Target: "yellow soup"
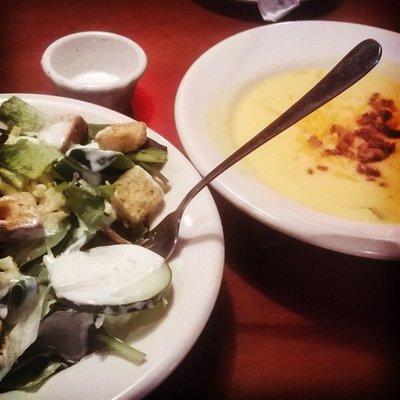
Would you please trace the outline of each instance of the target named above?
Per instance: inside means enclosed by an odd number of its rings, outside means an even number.
[[[367,104],[372,94],[378,92],[383,98],[393,100],[396,107],[400,109],[400,84],[380,73],[372,73],[337,98],[278,136],[247,157],[245,162],[255,175],[272,188],[291,198],[317,210],[356,220],[375,222],[400,222],[400,139],[389,137],[389,141],[395,144],[394,151],[383,160],[368,162],[368,166],[379,171],[377,176],[368,176],[358,171],[360,161],[341,155],[326,155],[323,150],[334,143],[331,128],[334,124],[338,124],[346,130],[357,130],[357,118],[372,108]],[[233,143],[237,147],[247,141],[277,117],[312,87],[327,72],[320,69],[308,69],[284,73],[270,77],[256,84],[243,93],[234,106],[230,119],[230,132]],[[318,143],[323,142],[324,147],[312,145],[310,137]]]

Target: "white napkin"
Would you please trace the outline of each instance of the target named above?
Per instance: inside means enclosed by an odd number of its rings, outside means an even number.
[[[271,21],[276,22],[285,16],[291,11],[299,6],[301,0],[257,0],[259,10],[262,16],[265,21]]]

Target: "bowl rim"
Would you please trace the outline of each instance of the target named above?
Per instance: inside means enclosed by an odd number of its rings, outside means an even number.
[[[296,207],[298,211],[297,215],[277,215],[262,209],[244,196],[238,191],[233,190],[231,182],[227,184],[222,177],[218,177],[211,184],[222,196],[242,211],[269,227],[306,242],[328,249],[357,256],[379,259],[400,259],[400,224],[392,223],[378,223],[358,221],[315,210],[291,199],[264,185],[264,192],[278,194],[282,201],[291,207]],[[186,153],[201,175],[208,173],[211,165],[205,165],[203,154],[196,149],[195,129],[190,126],[190,118],[185,117],[185,97],[189,91],[188,87],[192,84],[192,75],[199,71],[204,60],[226,44],[248,36],[251,32],[260,31],[270,31],[288,26],[300,28],[306,24],[311,25],[332,26],[345,28],[362,29],[369,29],[382,34],[395,34],[400,40],[400,34],[380,28],[354,23],[318,20],[320,21],[292,21],[256,27],[240,32],[218,42],[199,56],[186,72],[181,81],[176,94],[174,109],[176,125],[179,137]],[[334,245],[335,238],[347,238],[354,241],[360,240],[381,242],[383,246],[394,246],[396,250],[371,251],[367,248],[363,249],[355,248],[340,249],[341,245]],[[324,242],[323,236],[332,237],[332,243]],[[237,171],[236,176],[244,175],[243,171]],[[262,186],[259,180],[257,186]],[[246,175],[251,176],[250,172]]]
[[[141,77],[147,66],[147,56],[141,46],[132,40],[124,36],[115,33],[103,31],[85,31],[75,33],[61,37],[50,44],[45,50],[41,59],[41,65],[44,72],[56,85],[71,90],[89,92],[99,92],[116,90],[125,88]],[[58,47],[75,39],[85,39],[91,37],[96,37],[111,38],[124,44],[132,49],[138,55],[138,65],[134,68],[130,74],[124,77],[120,77],[117,81],[106,83],[96,86],[88,86],[88,84],[76,82],[62,75],[53,67],[52,56]]]

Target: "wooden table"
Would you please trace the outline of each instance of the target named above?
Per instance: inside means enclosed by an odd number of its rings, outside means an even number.
[[[224,227],[226,242],[226,262],[223,284],[213,313],[199,340],[183,362],[161,386],[151,395],[150,399],[188,398],[271,399],[398,398],[396,358],[397,354],[399,267],[396,263],[373,261],[337,254],[305,244],[277,233],[252,220],[214,193]],[[132,102],[136,118],[146,121],[151,127],[180,147],[173,116],[173,103],[178,85],[185,71],[206,49],[232,34],[264,24],[254,4],[213,0],[164,0],[142,1],[46,0],[40,1],[2,0],[0,7],[0,92],[55,93],[52,86],[41,70],[40,57],[46,46],[60,36],[83,30],[104,30],[118,33],[136,40],[148,54],[148,68],[137,89]],[[323,19],[367,24],[399,32],[400,12],[397,0],[317,0],[306,3],[289,15],[284,20]]]

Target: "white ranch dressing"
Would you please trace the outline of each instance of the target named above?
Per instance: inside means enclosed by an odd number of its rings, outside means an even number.
[[[71,120],[66,119],[62,119],[42,129],[38,134],[39,139],[44,142],[48,145],[55,148],[60,149],[62,148],[70,133],[71,127]]]
[[[167,287],[171,278],[171,270],[163,258],[157,254],[143,247],[131,244],[120,244],[93,248],[86,252],[75,251],[52,260],[49,256],[44,257],[44,262],[49,271],[50,282],[58,298],[63,298],[73,302],[78,305],[123,305],[145,301],[154,297]]]
[[[92,172],[98,172],[110,166],[114,160],[113,156],[120,154],[120,153],[114,151],[108,150],[103,150],[93,151],[93,149],[81,148],[81,149],[85,154],[86,159],[89,161]]]
[[[118,75],[103,71],[89,71],[83,72],[78,74],[71,79],[77,83],[84,84],[88,86],[94,87],[116,82],[121,79]]]
[[[72,151],[78,149],[85,153],[85,158],[89,161],[90,169],[94,172],[99,172],[105,169],[111,165],[117,155],[122,154],[116,151],[108,150],[100,150],[96,144],[90,143],[87,145],[76,145],[72,147],[66,152],[66,156],[69,156]]]

